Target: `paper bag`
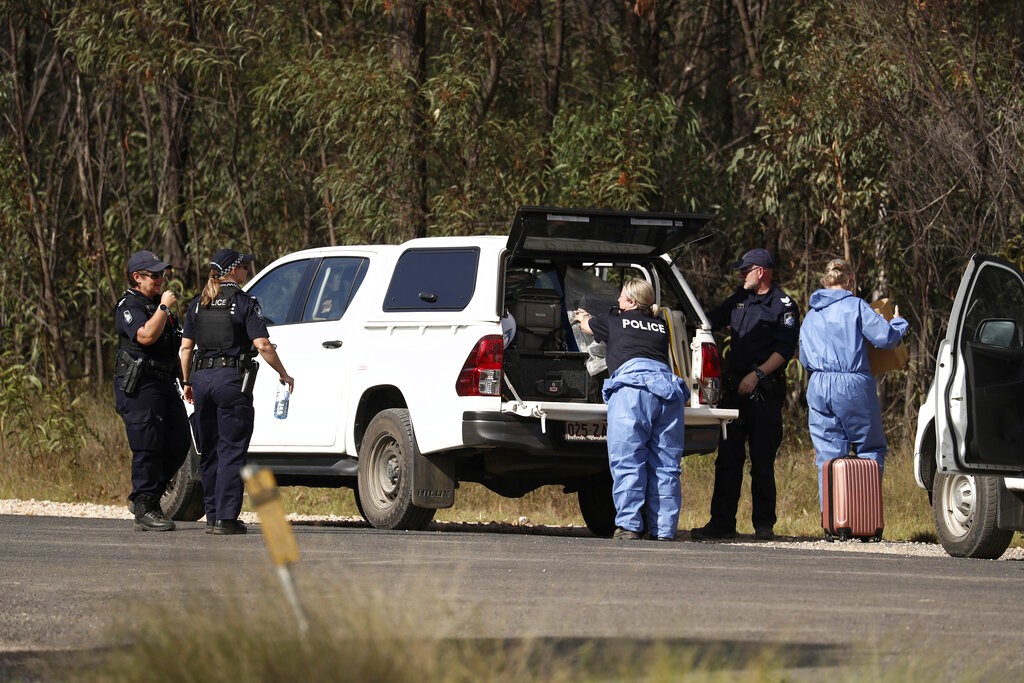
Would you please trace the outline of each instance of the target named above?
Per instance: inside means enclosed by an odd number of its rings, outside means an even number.
[[[877,377],[881,377],[888,371],[900,369],[906,366],[909,361],[909,352],[905,344],[901,340],[898,345],[891,349],[878,349],[868,342],[868,357],[872,374]],[[870,304],[873,310],[882,315],[887,321],[891,320],[894,314],[893,308],[888,298],[882,298]]]

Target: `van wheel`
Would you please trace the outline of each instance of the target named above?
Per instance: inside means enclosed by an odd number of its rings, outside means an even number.
[[[604,537],[609,537],[614,533],[616,512],[612,496],[612,479],[610,473],[605,472],[582,479],[577,495],[580,510],[587,527],[595,536]]]
[[[412,503],[412,478],[413,458],[419,456],[413,433],[409,411],[405,409],[388,409],[377,414],[369,424],[359,449],[358,474],[358,493],[363,515],[374,528],[415,530],[424,529],[436,513],[434,509],[418,507]]]
[[[180,521],[195,521],[199,519],[205,514],[204,493],[199,473],[200,455],[192,444],[182,465],[172,479],[160,501],[162,510],[169,519]]]
[[[1001,556],[1009,546],[1014,531],[999,529],[996,524],[998,500],[999,479],[995,477],[958,474],[936,473],[934,479],[933,510],[937,534],[941,544],[948,554],[955,557],[965,557],[985,559],[995,559]]]

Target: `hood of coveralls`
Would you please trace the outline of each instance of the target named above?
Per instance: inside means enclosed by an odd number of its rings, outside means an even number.
[[[853,293],[844,289],[819,289],[812,293],[810,300],[810,305],[812,309],[820,311],[837,302],[849,297],[853,296]]]

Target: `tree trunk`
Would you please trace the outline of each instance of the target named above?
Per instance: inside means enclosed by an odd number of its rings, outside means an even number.
[[[427,143],[425,127],[426,115],[426,104],[420,90],[426,79],[426,0],[395,0],[390,6],[388,23],[392,42],[392,66],[401,79],[405,90],[407,105],[396,140],[395,175],[400,181],[395,185],[397,194],[391,198],[397,224],[395,237],[399,240],[426,236],[427,218]]]

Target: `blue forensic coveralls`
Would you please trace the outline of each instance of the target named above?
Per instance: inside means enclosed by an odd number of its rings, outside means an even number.
[[[633,309],[617,315],[605,314],[591,318],[589,325],[596,340],[606,342],[609,379],[604,382],[602,395],[608,406],[608,449],[617,527],[639,533],[645,530],[654,537],[669,539],[675,537],[681,505],[680,463],[683,451],[685,406],[690,394],[685,381],[672,372],[668,364],[668,334],[664,321]]]
[[[888,445],[883,430],[875,379],[870,370],[866,341],[878,348],[894,348],[910,327],[905,318],[897,317],[890,322],[873,310],[868,303],[844,289],[819,289],[810,296],[810,308],[800,329],[800,361],[810,373],[807,393],[809,430],[815,450],[819,485],[819,504],[822,496],[822,469],[830,459],[847,456],[852,446],[858,456],[875,460],[882,470]]]
[[[229,301],[230,333],[222,348],[203,348],[201,339],[197,339],[200,316],[211,315],[211,309],[200,308],[200,295],[191,301],[186,315],[183,336],[196,341],[197,367],[192,375],[194,410],[193,419],[201,455],[200,469],[207,521],[237,520],[242,507],[244,488],[240,473],[247,461],[247,452],[254,425],[253,397],[242,393],[242,380],[238,360],[252,350],[252,340],[270,337],[258,301],[233,283],[224,282],[218,298],[226,297]]]

